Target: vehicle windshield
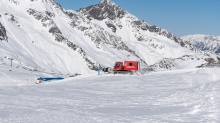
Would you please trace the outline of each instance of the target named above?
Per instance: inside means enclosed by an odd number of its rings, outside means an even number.
[[[116,64],[115,67],[115,68],[119,68],[120,64]]]

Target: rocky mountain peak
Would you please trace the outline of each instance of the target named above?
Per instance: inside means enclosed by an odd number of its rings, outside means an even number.
[[[91,20],[91,19],[102,20],[109,18],[109,19],[113,20],[117,18],[122,18],[127,12],[110,0],[102,0],[101,2],[95,5],[92,5],[85,8],[81,8],[78,12],[84,15],[86,15],[87,18]]]
[[[102,3],[106,3],[109,4],[114,3],[110,0],[102,0],[101,4]]]
[[[205,40],[214,41],[218,41],[219,43],[219,40],[217,36],[209,35],[204,37]]]

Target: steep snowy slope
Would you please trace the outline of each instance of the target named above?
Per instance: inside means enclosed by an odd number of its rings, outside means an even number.
[[[62,27],[68,24],[68,20],[59,15],[60,10],[58,9],[58,5],[51,1],[31,1],[27,0],[23,1],[16,0],[10,1],[6,1],[2,0],[0,4],[1,17],[0,19],[2,26],[2,39],[7,39],[7,42],[2,40],[0,47],[0,56],[2,60],[3,64],[8,64],[8,58],[13,58],[13,66],[19,67],[23,67],[27,68],[31,70],[39,71],[43,71],[59,73],[73,73],[77,72],[81,73],[85,73],[89,72],[88,65],[84,62],[87,55],[83,56],[83,50],[79,47],[75,46],[75,49],[71,49],[71,47],[67,45],[68,41],[67,39],[65,43],[59,43],[57,39],[63,36],[60,34],[56,25],[58,24]],[[37,19],[31,15],[35,10],[36,14],[35,8],[38,12]],[[64,29],[70,31],[67,27]],[[57,23],[53,22],[57,20]],[[70,45],[74,45],[72,42]],[[7,32],[6,34],[3,32]],[[82,52],[81,54],[78,52]]]
[[[220,37],[215,36],[211,35],[207,35],[197,34],[195,35],[190,35],[181,37],[182,39],[191,43],[197,48],[203,51],[211,52],[214,53],[219,54],[220,52]]]
[[[55,3],[53,0],[43,1],[39,0],[31,1],[18,1],[14,0],[12,1],[1,1],[0,6],[1,15],[0,22],[0,39],[6,41],[2,41],[0,46],[1,54],[1,62],[4,64],[10,64],[8,58],[13,58],[13,65],[18,67],[25,66],[32,70],[63,73],[86,73],[96,69],[96,63],[99,62],[104,65],[108,66],[112,66],[115,60],[127,59],[129,55],[133,60],[137,60],[146,64],[135,52],[127,46],[117,37],[108,33],[99,26],[89,22],[85,19],[81,17],[75,12],[64,10],[60,5]],[[97,35],[96,32],[102,33]]]
[[[192,47],[192,46],[186,43],[185,43],[180,39],[176,37],[172,34],[165,30],[155,26],[151,26],[144,21],[142,21],[137,18],[129,13],[118,6],[113,2],[109,0],[103,0],[103,1],[95,5],[90,6],[86,8],[81,8],[79,11],[80,14],[91,20],[91,22],[95,23],[101,26],[105,29],[118,36],[129,46],[133,47],[134,50],[143,57],[145,61],[149,64],[153,64],[157,61],[167,57],[170,58],[176,58],[182,56],[186,54],[193,54],[195,53],[188,49],[196,50]],[[189,47],[187,48],[184,47]]]

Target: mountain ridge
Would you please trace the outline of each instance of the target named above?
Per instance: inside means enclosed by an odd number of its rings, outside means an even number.
[[[2,11],[0,19],[0,38],[2,41],[0,47],[0,64],[10,65],[9,58],[13,58],[13,65],[16,67],[26,69],[33,71],[42,71],[52,73],[72,74],[77,73],[82,74],[92,72],[98,69],[96,63],[100,63],[102,68],[105,67],[112,67],[115,61],[134,60],[138,61],[142,64],[141,68],[148,68],[150,65],[155,70],[162,68],[171,69],[188,68],[187,64],[194,62],[192,59],[203,57],[204,53],[194,48],[191,44],[176,37],[164,29],[155,26],[151,26],[144,21],[140,21],[138,18],[124,10],[111,1],[107,0],[104,0],[97,4],[89,6],[88,9],[82,8],[77,12],[70,10],[65,10],[60,4],[56,3],[52,0],[40,1],[42,0],[20,1],[12,0],[14,1],[3,1],[0,5],[0,10]],[[207,62],[199,58],[199,62],[189,66],[192,67],[196,67]],[[96,9],[100,11],[95,15],[88,13],[91,11],[96,11]],[[183,59],[187,59],[187,62],[183,60],[184,64],[178,64]],[[183,58],[182,57],[187,55],[191,57]],[[170,59],[167,63],[165,59]],[[93,17],[99,17],[97,19]],[[169,67],[164,67],[168,65]]]
[[[184,40],[189,42],[195,46],[197,48],[203,51],[210,52],[218,54],[220,54],[220,38],[217,36],[209,35],[199,34],[195,34],[193,35],[189,35],[181,37]]]
[[[81,8],[78,10],[76,11],[78,12],[82,15],[89,19],[89,20],[93,19],[98,20],[110,19],[110,21],[116,20],[116,19],[120,18],[120,19],[124,17],[124,16],[128,14],[130,17],[134,19],[131,23],[131,25],[136,26],[139,30],[148,31],[164,36],[174,41],[183,47],[185,47],[184,46],[189,48],[192,50],[197,50],[187,42],[184,42],[182,39],[175,36],[171,33],[166,30],[161,28],[154,25],[149,25],[146,21],[142,21],[137,18],[126,11],[113,2],[108,2],[105,0],[104,0],[99,3],[85,8]],[[118,24],[113,24],[108,22],[105,24],[109,26],[107,27],[113,28],[113,32],[116,32],[117,29],[115,25],[117,25]],[[139,36],[138,39],[139,41],[144,40],[143,37]],[[118,25],[120,29],[122,25]]]

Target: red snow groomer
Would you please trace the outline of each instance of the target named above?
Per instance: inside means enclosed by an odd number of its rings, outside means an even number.
[[[125,74],[129,73],[132,74],[138,71],[139,69],[139,62],[137,61],[124,61],[124,65],[123,66],[123,62],[116,62],[114,66],[114,70],[113,68],[114,72],[114,74],[119,73]]]

